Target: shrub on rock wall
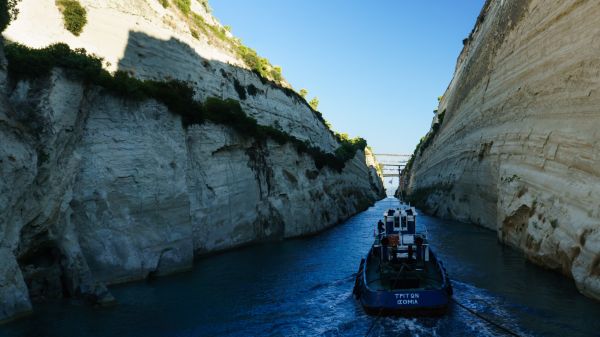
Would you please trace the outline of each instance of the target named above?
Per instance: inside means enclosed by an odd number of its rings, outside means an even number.
[[[259,56],[256,51],[251,48],[241,45],[237,49],[238,54],[242,59],[247,66],[261,77],[268,78],[267,68],[269,64],[268,60]]]
[[[35,49],[16,43],[5,45],[5,50],[6,56],[9,61],[8,69],[9,73],[13,78],[20,79],[34,79],[47,76],[54,67],[61,67],[69,70],[73,73],[87,79],[98,76],[102,69],[102,59],[89,54],[83,49],[79,49],[71,50],[69,46],[63,43],[54,44],[42,49]]]
[[[207,13],[211,13],[212,11],[212,10],[208,3],[208,0],[199,0],[199,1],[204,8]]]
[[[232,36],[230,26],[226,26],[214,25],[207,22],[203,16],[191,10],[191,0],[157,0],[166,8],[173,2],[183,15],[190,27],[191,35],[198,40],[201,34],[206,36],[210,44],[222,45],[224,47],[232,50],[259,78],[263,84],[268,84],[275,86],[289,96],[296,96],[297,100],[305,103],[312,109],[315,116],[331,131],[331,127],[323,118],[321,113],[316,110],[318,106],[318,99],[313,99],[310,103],[306,101],[307,90],[303,89],[297,94],[293,89],[282,86],[284,79],[281,67],[272,65],[269,60],[259,55],[255,50],[244,45],[240,39]],[[209,14],[211,10],[208,4],[208,0],[197,0]],[[256,93],[255,87],[250,87],[246,90],[253,97]],[[236,87],[236,90],[242,100],[245,95],[241,91],[240,87]]]
[[[182,12],[187,15],[191,12],[191,0],[175,0],[174,2],[175,4],[181,11]]]
[[[86,11],[77,0],[57,0],[56,4],[63,15],[63,19],[65,28],[73,34],[77,36],[82,32],[84,27],[87,22],[87,13]]]
[[[315,110],[317,110],[319,103],[319,101],[318,97],[314,97],[309,103],[310,107]]]
[[[58,67],[65,69],[72,76],[78,77],[86,83],[100,86],[117,96],[133,100],[154,99],[164,104],[171,112],[181,116],[184,127],[208,121],[229,126],[241,135],[261,141],[271,139],[280,144],[291,143],[298,153],[310,155],[318,169],[328,167],[339,172],[344,168],[346,162],[354,157],[356,151],[366,148],[366,141],[361,138],[350,139],[346,134],[335,134],[340,145],[335,154],[324,152],[319,148],[297,138],[274,127],[262,125],[243,111],[238,101],[231,99],[224,100],[212,97],[207,99],[203,104],[194,100],[194,89],[184,82],[175,80],[165,81],[139,80],[122,71],[111,74],[102,67],[102,59],[93,55],[89,55],[84,49],[71,50],[68,45],[60,43],[41,49],[35,49],[16,43],[5,46],[5,53],[8,61],[8,72],[11,80],[29,79],[33,80],[49,75],[53,68]]]
[[[275,82],[281,82],[283,79],[282,72],[282,68],[279,66],[274,66],[271,70],[271,76]]]

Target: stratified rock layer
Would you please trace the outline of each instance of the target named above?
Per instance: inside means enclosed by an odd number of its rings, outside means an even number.
[[[101,305],[114,300],[105,285],[170,273],[191,268],[194,256],[226,249],[253,242],[281,239],[314,233],[342,221],[385,195],[372,153],[359,151],[340,173],[326,168],[318,169],[311,157],[299,154],[291,145],[243,137],[227,126],[208,123],[183,127],[180,117],[169,112],[166,107],[152,100],[140,102],[110,95],[100,88],[83,84],[63,69],[54,69],[51,75],[35,81],[19,81],[7,78],[5,53],[0,52],[0,322],[31,310],[31,301],[63,297],[80,297]],[[80,37],[71,36],[64,28],[54,0],[21,0],[19,18],[5,32],[6,39],[38,48],[56,42],[66,42],[72,47],[83,47],[105,58],[110,69],[126,71],[140,78],[183,80],[193,86],[200,101],[210,96],[238,99],[244,110],[261,124],[278,128],[329,153],[340,146],[317,114],[296,94],[285,88],[263,80],[243,66],[232,51],[209,43],[211,36],[191,37],[189,28],[172,7],[166,10],[155,0],[117,1],[81,1],[88,12],[88,23]],[[195,2],[193,8],[213,24],[219,24]]]
[[[600,300],[600,85],[600,3],[593,1],[540,1],[500,0],[487,2],[472,33],[459,57],[454,77],[442,99],[438,110],[443,122],[431,144],[417,155],[410,176],[409,190],[423,205],[439,215],[477,223],[498,231],[500,241],[522,250],[530,260],[573,277],[580,292]]]

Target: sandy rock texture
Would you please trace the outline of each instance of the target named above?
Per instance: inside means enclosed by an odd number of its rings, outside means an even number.
[[[190,26],[173,5],[164,9],[157,0],[110,0],[79,0],[86,9],[88,21],[79,37],[64,29],[62,18],[54,0],[21,0],[19,4],[19,16],[5,31],[3,35],[8,40],[39,48],[62,41],[73,48],[82,48],[105,59],[107,69],[126,71],[140,78],[149,79],[179,79],[194,85],[199,101],[211,96],[238,99],[247,113],[257,119],[259,123],[277,126],[300,139],[309,141],[327,150],[333,150],[338,146],[330,132],[323,132],[323,124],[313,114],[305,101],[268,82],[264,83],[254,73],[247,69],[243,62],[232,49],[213,36],[201,34],[195,39],[191,34]],[[217,20],[194,0],[193,9],[207,20],[221,27]]]
[[[93,303],[103,304],[115,301],[106,285],[171,273],[192,268],[193,257],[249,243],[280,239],[316,233],[349,217],[384,196],[383,184],[375,169],[377,163],[371,153],[359,151],[340,174],[327,168],[317,169],[311,157],[299,154],[289,145],[245,138],[226,126],[207,123],[183,128],[181,119],[153,100],[134,102],[110,95],[100,88],[83,84],[62,69],[55,69],[50,76],[37,81],[16,81],[7,77],[4,51],[0,52],[0,322],[32,310],[32,302],[61,297],[83,298]],[[53,0],[21,0],[19,18],[5,32],[6,44],[15,41],[34,47],[42,47],[55,42],[66,42],[72,47],[83,47],[105,58],[109,69],[127,71],[141,78],[165,79],[176,78],[193,84],[199,101],[210,96],[239,99],[244,110],[262,124],[274,126],[329,152],[334,151],[339,144],[316,113],[285,87],[264,81],[243,66],[234,53],[211,43],[209,37],[192,38],[189,29],[172,8],[166,10],[155,0],[117,1],[80,1],[88,11],[88,23],[78,38],[65,30]],[[208,12],[201,12],[208,22],[219,24]],[[194,2],[193,10],[202,11],[203,7]]]
[[[488,0],[458,60],[454,76],[440,103],[432,131],[434,139],[423,151],[419,150],[410,174],[409,192],[425,207],[438,215],[476,223],[496,230],[500,241],[522,250],[530,260],[573,278],[579,290],[587,296],[600,299],[600,76],[600,3],[592,1]]]

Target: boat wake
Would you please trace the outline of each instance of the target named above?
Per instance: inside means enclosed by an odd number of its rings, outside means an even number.
[[[484,290],[462,282],[453,281],[454,293],[454,306],[451,308],[452,312],[452,316],[460,316],[462,322],[471,328],[474,333],[489,336],[507,335],[508,336],[530,336],[519,325],[516,315],[506,309],[515,306],[511,303],[508,303],[506,300],[493,295]]]
[[[319,283],[314,285],[307,290],[310,291],[315,291],[323,288],[332,287],[336,287],[346,283],[353,282],[356,276],[356,273],[352,273],[351,275],[335,281]]]

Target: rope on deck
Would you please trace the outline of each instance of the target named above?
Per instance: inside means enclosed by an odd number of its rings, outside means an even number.
[[[453,297],[450,298],[453,302],[473,315],[483,320],[499,329],[512,336],[521,337],[521,335],[502,325],[488,318],[473,310],[459,302]]]

